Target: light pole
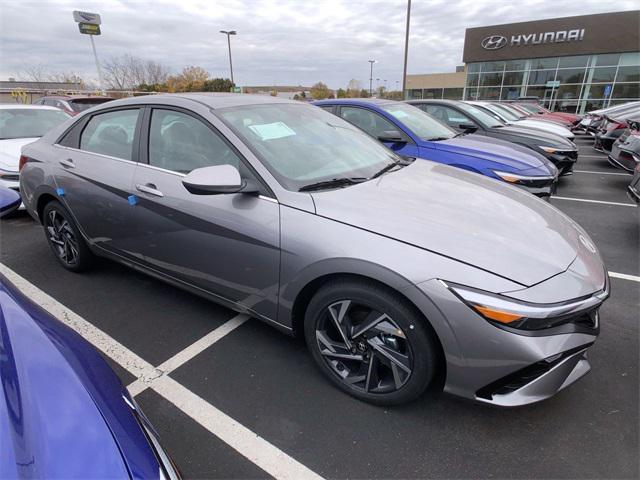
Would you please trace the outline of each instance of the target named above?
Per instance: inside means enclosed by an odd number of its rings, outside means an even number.
[[[368,61],[370,64],[370,80],[369,97],[373,96],[372,95],[372,90],[373,72],[373,64],[378,62],[376,61],[378,60],[368,60]]]
[[[410,18],[411,4],[411,0],[408,0],[407,7],[406,29],[405,36],[404,64],[402,84],[402,98],[405,98],[406,84],[407,65],[408,55],[409,32],[410,24]]]
[[[220,33],[224,34],[227,36],[228,44],[229,60],[230,66],[230,71],[231,81],[234,87],[235,87],[234,79],[233,74],[232,59],[230,43],[230,37],[231,35],[235,35],[238,33],[234,30],[228,31],[221,30]]]

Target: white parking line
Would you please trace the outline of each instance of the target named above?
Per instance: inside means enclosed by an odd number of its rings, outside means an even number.
[[[595,174],[601,175],[605,175],[624,176],[629,177],[631,180],[632,176],[631,175],[627,173],[617,172],[603,172],[593,171],[577,170],[573,170],[573,173]]]
[[[594,200],[575,198],[570,197],[552,196],[551,198],[553,199],[573,201],[582,202],[602,204],[630,207],[637,207],[635,204],[627,203],[612,202],[606,201]]]
[[[195,342],[179,352],[158,366],[156,369],[161,375],[165,376],[190,360],[222,338],[246,322],[250,317],[244,314],[240,314],[223,324]],[[156,376],[152,378],[139,378],[126,387],[132,396],[137,396],[161,376]]]
[[[609,276],[615,278],[638,282],[640,283],[640,277],[627,274],[618,273],[609,271]]]
[[[143,379],[155,391],[201,425],[270,475],[278,479],[290,480],[299,479],[322,479],[318,475],[264,439],[219,410],[174,380],[167,376],[113,338],[78,315],[0,262],[0,272],[30,299],[63,323],[73,329],[98,349],[139,379]],[[246,321],[243,315],[239,315],[213,331],[202,339],[165,362],[170,367],[183,363]]]

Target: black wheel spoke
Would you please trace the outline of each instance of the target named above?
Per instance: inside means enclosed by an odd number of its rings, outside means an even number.
[[[338,302],[329,306],[329,312],[333,320],[335,325],[341,336],[346,346],[349,348],[351,347],[350,336],[351,325],[347,313],[351,304],[351,300],[343,300],[345,301]]]
[[[389,318],[386,314],[382,314],[379,312],[372,310],[362,322],[358,326],[353,328],[352,338],[356,338],[368,331],[385,320]]]
[[[410,360],[408,356],[402,354],[386,345],[380,340],[376,337],[367,341],[372,347],[392,364],[397,366],[409,374],[411,371],[410,364]]]
[[[329,339],[325,333],[320,331],[316,331],[316,336],[321,347],[320,352],[322,355],[333,358],[339,358],[351,360],[361,361],[363,360],[363,356],[351,352],[349,348],[342,344],[340,344]]]

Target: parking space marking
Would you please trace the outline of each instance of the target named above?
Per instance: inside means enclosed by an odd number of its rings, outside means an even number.
[[[636,208],[637,205],[629,203],[612,202],[608,201],[594,200],[575,198],[569,197],[553,196],[550,198],[555,199],[572,201],[603,204],[619,206],[632,207]]]
[[[625,274],[614,272],[609,271],[608,273],[610,277],[627,280],[636,282],[640,283],[640,277],[627,274]]]
[[[321,477],[264,439],[219,410],[212,405],[169,377],[110,336],[56,300],[5,265],[0,262],[0,272],[26,296],[64,324],[73,329],[95,347],[138,378],[143,379],[155,391],[228,445],[276,479],[290,480],[299,479],[319,480]],[[187,360],[247,321],[244,315],[238,315],[163,363],[171,366]]]
[[[161,364],[156,368],[163,377],[184,364],[228,334],[246,322],[250,317],[245,314],[240,314],[226,322],[195,342],[179,352]],[[156,376],[152,378],[139,378],[126,387],[132,396],[136,396],[151,386],[152,383],[160,377]]]
[[[578,173],[593,174],[604,175],[625,176],[629,177],[631,180],[632,176],[631,175],[627,173],[617,172],[603,172],[593,171],[577,170],[573,170],[573,173]]]
[[[321,477],[230,417],[214,407],[206,401],[176,381],[166,375],[154,382],[151,388],[169,401],[200,424],[210,432],[239,452],[249,460],[274,477],[280,479],[321,479]]]

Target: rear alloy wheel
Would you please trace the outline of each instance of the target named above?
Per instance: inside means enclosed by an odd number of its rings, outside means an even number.
[[[89,266],[93,257],[85,242],[66,209],[58,201],[53,201],[45,206],[43,213],[43,221],[45,233],[50,247],[52,251],[62,266],[69,270],[77,272],[83,270]]]
[[[352,282],[342,282],[323,287],[310,302],[305,321],[305,334],[308,346],[314,358],[325,374],[342,389],[359,398],[376,404],[387,405],[403,403],[414,399],[424,392],[434,376],[437,358],[433,335],[425,321],[405,304],[406,300],[375,284]]]

